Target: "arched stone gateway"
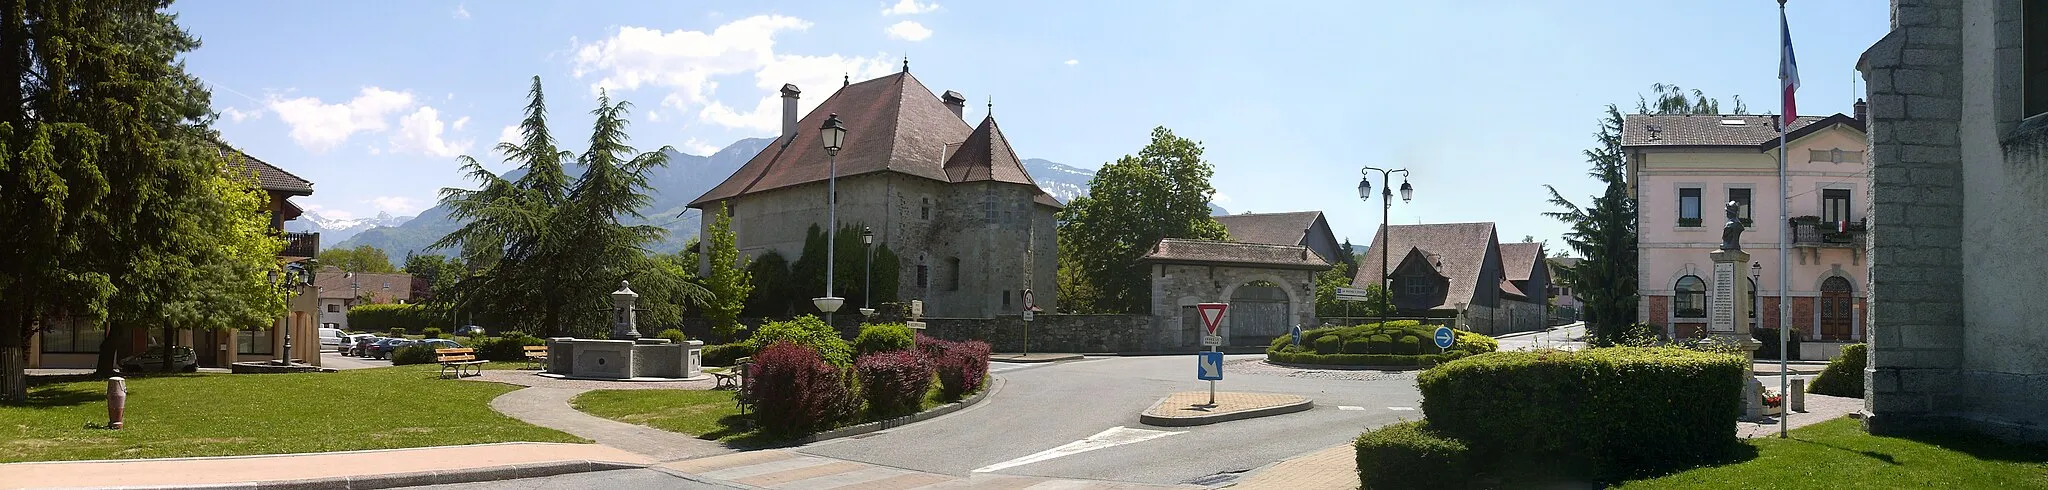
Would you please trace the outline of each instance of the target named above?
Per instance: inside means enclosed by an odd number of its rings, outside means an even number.
[[[1258,280],[1238,287],[1230,296],[1228,302],[1231,306],[1228,312],[1231,321],[1227,342],[1232,345],[1258,345],[1268,342],[1276,336],[1285,334],[1292,325],[1289,321],[1289,313],[1295,306],[1286,291],[1277,284],[1268,281]]]
[[[1256,347],[1265,345],[1295,325],[1314,326],[1313,292],[1315,274],[1331,266],[1306,247],[1172,239],[1163,240],[1141,260],[1151,266],[1153,333],[1150,344],[1162,351],[1196,350],[1201,347],[1202,326],[1194,304],[1217,301],[1231,304],[1217,333],[1225,338],[1226,347]]]

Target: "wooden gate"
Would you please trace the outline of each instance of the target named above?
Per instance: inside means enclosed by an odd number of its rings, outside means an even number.
[[[1238,287],[1230,299],[1230,307],[1227,313],[1230,328],[1228,344],[1238,346],[1250,346],[1267,345],[1276,337],[1287,333],[1291,325],[1287,322],[1289,302],[1286,292],[1275,286],[1256,283]]]
[[[1822,283],[1818,307],[1820,340],[1851,340],[1854,318],[1854,299],[1850,282],[1839,276],[1826,278]]]

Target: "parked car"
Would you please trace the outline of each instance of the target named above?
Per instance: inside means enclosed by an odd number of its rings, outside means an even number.
[[[374,335],[369,335],[371,336],[359,338],[351,349],[350,354],[355,356],[366,357],[370,357],[369,348],[373,345],[388,338]]]
[[[120,361],[121,370],[128,372],[162,372],[164,361],[164,349],[162,345],[152,345],[146,352],[128,357]],[[196,352],[190,346],[177,346],[172,350],[173,354],[171,361],[172,367],[176,372],[197,372]]]
[[[358,354],[357,345],[365,340],[375,338],[375,334],[350,334],[343,337],[341,343],[336,348],[337,352],[345,356],[352,356]]]
[[[464,346],[457,342],[447,339],[424,339],[426,340],[416,341],[407,345],[419,345],[423,344],[435,349],[445,349],[462,348]]]
[[[414,340],[402,338],[386,338],[381,340],[374,342],[368,347],[366,356],[373,359],[388,359],[391,353],[400,348],[415,342]]]
[[[338,328],[322,327],[317,330],[320,344],[323,350],[331,346],[340,346],[346,335]]]

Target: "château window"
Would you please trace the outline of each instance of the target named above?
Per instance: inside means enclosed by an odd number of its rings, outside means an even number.
[[[949,291],[957,291],[960,287],[961,270],[960,259],[956,257],[946,259],[947,277],[945,289]]]
[[[927,265],[920,264],[916,266],[916,285],[920,288],[929,288],[929,273]]]
[[[1737,203],[1739,216],[1744,220],[1746,225],[1753,219],[1752,209],[1753,193],[1753,189],[1747,188],[1728,188],[1729,201]]]
[[[929,196],[921,199],[920,219],[930,219],[931,211],[931,205]]]
[[[1672,305],[1672,316],[1676,318],[1706,318],[1706,291],[1703,279],[1693,275],[1687,275],[1679,279],[1674,288],[1674,295]]]
[[[1410,275],[1400,277],[1400,282],[1403,283],[1405,294],[1409,296],[1426,296],[1434,293],[1434,284],[1430,279],[1422,275]]]
[[[1679,188],[1679,206],[1678,227],[1698,227],[1702,225],[1701,210],[1701,188]]]
[[[327,312],[332,313],[339,313],[339,304],[331,303],[327,305]]]

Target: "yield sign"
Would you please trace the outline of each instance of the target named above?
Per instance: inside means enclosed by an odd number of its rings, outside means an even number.
[[[1221,320],[1225,312],[1229,305],[1226,303],[1201,303],[1196,306],[1209,335],[1216,335]]]

